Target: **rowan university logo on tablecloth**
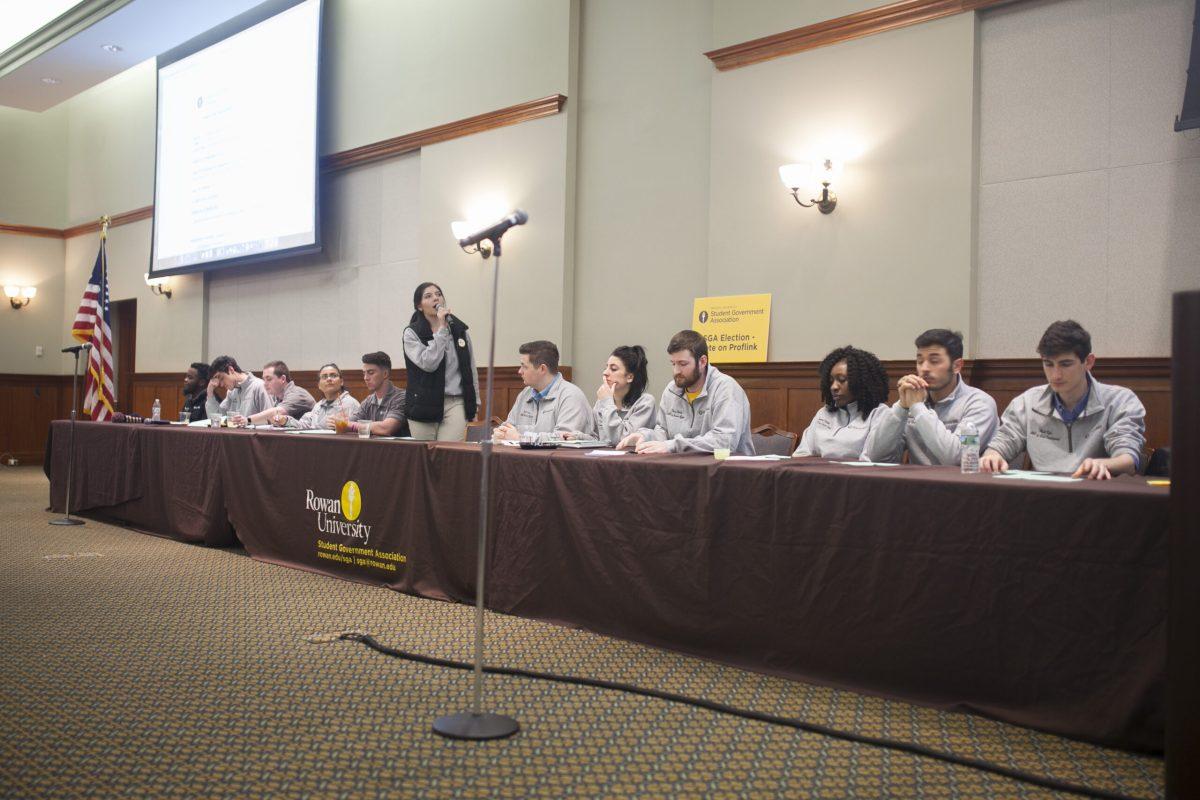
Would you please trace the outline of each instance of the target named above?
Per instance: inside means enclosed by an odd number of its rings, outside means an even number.
[[[372,544],[373,525],[362,515],[366,506],[362,490],[355,480],[345,481],[337,498],[324,496],[311,488],[305,489],[305,510],[314,512],[318,536],[316,543],[316,554],[319,559],[395,573],[400,565],[407,562],[407,557],[401,553],[380,549]]]

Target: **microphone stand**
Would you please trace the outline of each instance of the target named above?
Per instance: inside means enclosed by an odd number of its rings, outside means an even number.
[[[484,595],[486,568],[486,539],[488,523],[489,489],[489,464],[492,448],[492,399],[495,362],[496,324],[498,304],[498,284],[501,249],[500,240],[504,231],[500,231],[490,238],[492,248],[479,247],[479,251],[485,260],[493,251],[496,257],[493,280],[491,330],[484,410],[485,416],[485,435],[481,445],[480,513],[478,530],[473,685],[473,702],[471,711],[440,717],[433,722],[433,732],[448,738],[471,740],[488,740],[508,737],[518,732],[520,724],[512,717],[483,711]]]
[[[75,427],[77,412],[77,391],[79,356],[81,348],[72,348],[74,356],[72,402],[69,431],[68,468],[65,507],[65,517],[59,519],[51,520],[48,524],[58,526],[73,526],[86,524],[82,519],[72,518],[70,513],[72,482],[74,462],[74,449]]]

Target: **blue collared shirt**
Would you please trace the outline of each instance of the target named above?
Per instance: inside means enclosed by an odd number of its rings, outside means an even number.
[[[557,373],[555,377],[552,381],[542,392],[534,391],[533,393],[533,399],[539,404],[546,397],[557,382],[560,377]]]
[[[1060,415],[1065,424],[1072,424],[1083,413],[1087,406],[1090,397],[1091,389],[1091,382],[1089,379],[1088,384],[1088,390],[1078,403],[1072,409],[1067,409],[1055,391],[1052,396],[1052,403],[1054,408]]]

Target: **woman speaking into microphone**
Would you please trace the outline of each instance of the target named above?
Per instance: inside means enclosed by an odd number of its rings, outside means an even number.
[[[467,422],[475,418],[478,400],[478,379],[471,341],[465,324],[451,315],[439,285],[429,282],[419,284],[413,296],[414,312],[402,336],[407,376],[406,403],[408,419],[413,439],[429,441],[465,441]]]

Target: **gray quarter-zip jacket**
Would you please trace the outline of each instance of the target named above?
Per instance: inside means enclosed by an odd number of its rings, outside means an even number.
[[[750,407],[745,392],[735,379],[723,374],[711,363],[707,368],[704,387],[693,402],[689,403],[682,389],[676,386],[673,381],[664,388],[660,399],[657,422],[654,428],[639,429],[646,441],[668,441],[672,452],[712,452],[717,449],[728,448],[732,454],[753,455],[754,451],[750,430]]]
[[[597,401],[593,409],[597,425],[598,439],[614,446],[628,435],[641,429],[655,425],[657,403],[649,393],[643,392],[630,408],[617,408],[612,398],[604,398]]]
[[[967,421],[973,422],[979,434],[980,453],[984,452],[998,426],[997,406],[993,398],[984,391],[970,386],[959,376],[954,390],[943,400],[932,404],[927,401],[916,403],[906,410],[897,402],[889,409],[889,413],[880,417],[867,440],[863,453],[863,459],[876,462],[900,462],[907,448],[910,463],[925,465],[960,465],[962,456],[962,445],[957,432],[959,425]]]
[[[813,420],[803,433],[800,444],[793,457],[818,456],[829,459],[862,460],[865,445],[882,418],[892,412],[886,404],[877,405],[863,420],[856,401],[831,411],[825,405],[815,414]]]
[[[1129,453],[1140,464],[1145,444],[1144,406],[1133,392],[1127,388],[1099,383],[1089,375],[1090,393],[1084,412],[1068,425],[1053,407],[1053,391],[1048,384],[1032,388],[1015,398],[1004,412],[999,429],[988,446],[1012,465],[1024,451],[1028,451],[1034,469],[1051,472],[1074,472],[1084,459],[1111,457]]]
[[[220,416],[231,416],[236,414],[249,417],[271,407],[272,403],[262,380],[251,373],[247,373],[248,377],[241,385],[230,390],[222,402],[210,393],[206,402],[206,413],[210,420]]]
[[[592,409],[581,389],[563,378],[561,374],[557,374],[556,379],[546,395],[540,402],[536,399],[534,390],[527,385],[519,395],[506,420],[520,431],[580,433],[593,438],[596,434],[596,426]]]

